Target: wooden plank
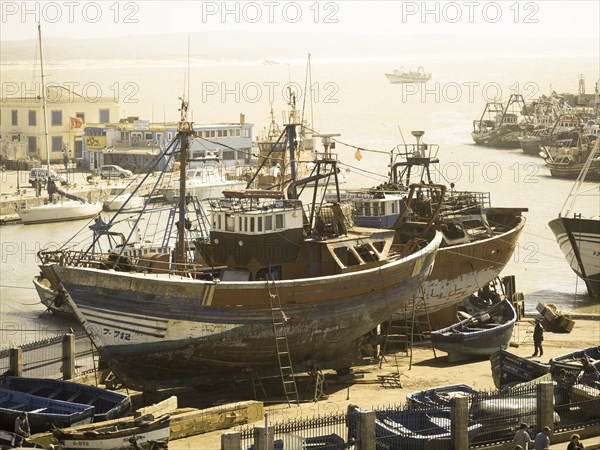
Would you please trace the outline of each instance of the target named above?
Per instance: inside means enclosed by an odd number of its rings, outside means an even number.
[[[176,396],[172,396],[160,402],[146,407],[140,408],[134,412],[134,417],[139,417],[145,415],[151,414],[157,417],[165,414],[169,414],[177,410],[178,404]]]
[[[264,418],[264,406],[262,402],[252,401],[246,401],[214,407],[202,410],[190,411],[180,414],[175,413],[171,417],[171,439],[177,439],[244,424],[254,422]]]

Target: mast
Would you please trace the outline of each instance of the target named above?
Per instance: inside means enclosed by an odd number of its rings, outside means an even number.
[[[188,120],[187,114],[188,110],[188,103],[182,97],[181,110],[181,120],[178,126],[178,131],[180,134],[180,172],[179,195],[179,218],[177,230],[178,233],[176,262],[185,264],[187,261],[187,257],[185,237],[186,226],[186,170],[188,158],[189,138],[193,133],[192,125]]]
[[[41,28],[41,24],[38,23],[38,28],[39,46],[40,56],[41,78],[41,94],[43,113],[44,135],[44,143],[46,152],[47,160],[48,177],[46,186],[48,186],[50,181],[50,154],[48,141],[48,137],[47,116],[46,111],[47,107],[46,102],[46,94],[44,76],[43,58],[42,45]]]

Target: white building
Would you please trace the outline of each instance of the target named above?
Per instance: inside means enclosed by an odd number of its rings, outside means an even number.
[[[62,162],[65,153],[72,159],[82,159],[83,142],[82,137],[85,123],[108,123],[116,121],[119,116],[119,107],[113,98],[106,97],[94,98],[85,98],[61,86],[46,86],[47,107],[46,112],[48,131],[48,145],[50,152],[50,159],[52,163]],[[10,161],[23,160],[35,160],[46,161],[47,156],[44,131],[44,120],[41,96],[30,95],[23,97],[8,97],[0,99],[0,154],[2,158]]]

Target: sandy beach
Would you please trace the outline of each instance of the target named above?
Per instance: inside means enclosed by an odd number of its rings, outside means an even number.
[[[478,390],[495,390],[489,360],[452,364],[448,363],[445,353],[436,351],[437,359],[431,347],[420,347],[414,349],[412,367],[408,370],[409,361],[407,357],[399,357],[402,388],[384,388],[377,382],[377,376],[396,372],[394,355],[388,355],[381,369],[375,364],[354,368],[355,372],[362,374],[363,378],[352,384],[336,384],[328,383],[325,392],[329,397],[318,402],[304,402],[297,406],[266,404],[265,410],[269,415],[271,423],[291,418],[306,418],[333,413],[344,412],[350,403],[365,408],[401,403],[405,403],[407,393],[437,386],[459,383],[467,384]],[[586,319],[578,319],[572,332],[568,334],[545,332],[543,345],[544,351],[543,357],[534,359],[546,363],[550,358],[579,349],[600,344],[600,317]],[[513,335],[510,352],[522,357],[530,357],[533,352],[533,318],[527,318],[517,323]],[[175,450],[189,449],[216,450],[220,449],[220,437],[224,430],[218,431],[170,442],[169,448]],[[552,445],[552,448],[566,448],[567,443]],[[593,445],[592,439],[588,439],[585,443],[587,447]],[[231,401],[244,399],[232,397]]]

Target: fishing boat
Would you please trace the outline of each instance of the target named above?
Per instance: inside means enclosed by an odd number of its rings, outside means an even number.
[[[452,385],[441,386],[421,391],[410,393],[406,395],[407,401],[410,406],[419,408],[430,407],[436,408],[443,407],[451,407],[454,398],[463,396],[470,397],[478,391],[465,384],[454,384]]]
[[[358,226],[395,229],[399,235],[409,226],[414,230],[425,231],[430,228],[439,230],[444,235],[433,270],[423,285],[421,291],[430,321],[437,328],[448,326],[455,322],[459,302],[496,278],[510,260],[526,221],[522,213],[528,209],[492,207],[489,192],[460,191],[446,187],[442,196],[439,188],[431,188],[435,184],[431,172],[439,162],[437,155],[440,148],[435,144],[422,143],[423,131],[413,131],[417,144],[398,145],[390,154],[390,177],[387,182],[374,188],[363,190],[347,190],[341,194],[343,200],[350,201],[355,211],[354,224]],[[409,186],[413,184],[420,185],[411,195]],[[334,198],[336,192],[331,192],[327,198]]]
[[[386,410],[375,410],[375,432],[378,448],[393,449],[423,449],[430,448],[431,441],[435,441],[440,446],[434,448],[446,448],[450,446],[451,430],[451,408],[425,408],[427,409],[403,410],[392,409]],[[361,410],[352,404],[348,409],[348,435],[350,439],[358,437],[358,421],[355,415]],[[468,422],[467,431],[470,441],[475,437],[482,426],[481,424],[469,418]]]
[[[584,216],[580,213],[573,212],[577,198],[582,195],[593,195],[598,196],[598,185],[593,185],[589,187],[585,186],[584,180],[589,179],[587,175],[593,168],[593,164],[600,163],[598,159],[600,154],[599,142],[595,143],[594,149],[589,155],[561,210],[558,218],[552,220],[548,224],[554,235],[564,256],[572,269],[585,283],[590,297],[600,300],[600,218],[594,216],[594,211]]]
[[[571,316],[558,309],[555,305],[551,304],[538,303],[536,309],[542,316],[544,320],[544,328],[550,331],[568,333],[572,331],[575,323]]]
[[[534,102],[529,106],[531,122],[524,124],[524,134],[518,137],[519,144],[523,152],[532,155],[539,155],[542,146],[548,146],[557,141],[563,141],[573,135],[573,130],[577,128],[580,124],[580,117],[576,114],[563,112],[571,109],[568,104],[560,104],[556,97],[552,96],[549,98],[543,98]]]
[[[88,423],[93,420],[94,412],[93,406],[45,398],[3,388],[0,388],[0,429],[10,430],[14,429],[15,420],[23,412],[27,413],[29,423],[32,434],[49,431],[53,426],[64,427]]]
[[[0,449],[4,450],[4,449],[27,448],[41,448],[45,448],[37,443],[26,440],[22,440],[24,439],[15,433],[0,429]]]
[[[402,68],[398,68],[389,73],[385,73],[385,75],[389,81],[393,84],[402,83],[425,83],[431,79],[432,75],[431,73],[425,73],[423,66],[419,66],[416,72],[412,70],[406,71]]]
[[[132,193],[127,192],[127,186],[119,185],[112,186],[107,199],[104,202],[104,209],[107,211],[117,211],[121,209],[132,209],[141,208],[145,201],[144,197],[132,195]]]
[[[131,420],[114,423],[108,426],[90,429],[58,429],[53,431],[54,436],[63,448],[68,450],[85,449],[106,450],[137,449],[147,449],[151,450],[166,449],[170,434],[170,416],[166,415],[156,418],[151,415],[147,415]]]
[[[131,411],[131,401],[128,395],[87,385],[66,381],[50,379],[19,377],[15,376],[4,376],[2,380],[2,386],[7,389],[49,399],[94,406],[94,421],[99,422],[124,416]]]
[[[40,58],[41,74],[41,95],[43,110],[44,138],[47,161],[46,160],[48,178],[46,184],[48,190],[49,198],[42,205],[36,206],[29,206],[27,203],[18,205],[16,212],[24,224],[33,224],[77,220],[89,218],[98,214],[102,209],[102,204],[98,202],[90,204],[87,200],[68,193],[60,189],[56,186],[55,182],[50,176],[50,153],[46,106],[46,86],[44,80],[43,58],[42,49],[41,25],[38,25],[38,31]],[[54,194],[59,194],[61,198],[56,198]]]
[[[600,154],[596,148],[597,139],[592,139],[582,130],[578,130],[574,139],[568,139],[566,145],[556,146],[555,150],[550,147],[543,147],[541,153],[550,172],[552,177],[577,179],[581,173],[585,170],[584,180],[591,181],[600,181]]]
[[[492,369],[492,374],[495,386],[499,389],[521,383],[533,380],[546,374],[550,373],[550,365],[529,359],[520,357],[511,353],[504,349],[500,349],[490,357]]]
[[[523,111],[527,109],[523,96],[519,94],[512,94],[505,107],[501,102],[494,101],[487,103],[482,114],[479,119],[473,121],[473,131],[471,134],[475,144],[491,147],[512,149],[520,147],[518,137],[523,134],[523,130],[527,128],[525,123],[519,123],[519,120],[523,118]]]
[[[516,320],[516,313],[510,301],[506,299],[493,306],[484,312],[445,328],[431,332],[431,337],[434,348],[448,353],[448,361],[453,362],[471,358],[488,357],[501,348],[506,348],[510,341]]]
[[[583,361],[587,361],[595,370],[595,374],[592,372],[595,376],[596,380],[600,382],[598,378],[598,372],[600,372],[600,346],[594,346],[555,357],[550,360],[551,373],[555,379],[558,379],[562,370],[566,371],[566,375],[572,379],[576,379],[578,375],[582,375],[584,367]]]
[[[77,265],[53,264],[41,266],[44,273],[66,292],[65,298],[98,349],[103,359],[126,386],[142,390],[187,385],[218,383],[248,378],[250,372],[259,376],[281,375],[283,368],[303,371],[315,364],[334,369],[347,369],[364,335],[410,300],[430,271],[442,236],[434,231],[417,239],[395,242],[393,230],[351,228],[342,204],[314,201],[305,208],[296,191],[310,181],[317,186],[337,177],[337,161],[326,157],[318,163],[317,175],[292,182],[286,191],[260,190],[225,191],[223,197],[208,200],[208,208],[212,221],[208,240],[196,241],[196,247],[203,257],[199,263],[187,256],[186,235],[192,225],[186,215],[188,200],[183,194],[177,206],[178,232],[176,254],[165,272],[157,273],[149,266],[140,266],[133,257],[119,270],[106,270],[97,263],[99,256],[90,251],[79,257]],[[182,162],[187,159],[188,140],[193,134],[192,124],[187,121],[187,106],[184,102],[178,136],[165,150],[170,155],[178,149]],[[286,126],[286,144],[294,155],[296,125]],[[326,156],[331,140],[323,137]],[[185,192],[185,176],[181,176],[181,192]]]

